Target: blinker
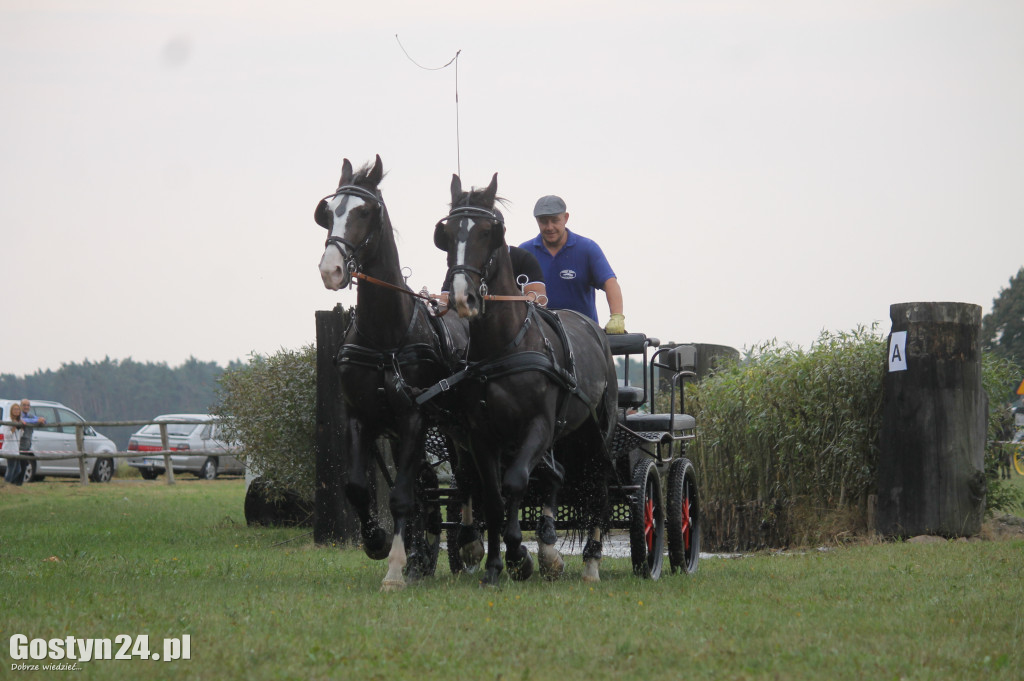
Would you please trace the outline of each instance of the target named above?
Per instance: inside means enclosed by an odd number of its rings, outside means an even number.
[[[331,225],[327,221],[328,205],[326,199],[319,201],[314,213],[314,221],[320,226],[326,229],[329,229]]]

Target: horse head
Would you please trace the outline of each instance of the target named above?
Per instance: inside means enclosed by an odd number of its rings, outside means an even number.
[[[502,200],[497,197],[497,174],[496,172],[487,188],[463,191],[459,175],[453,175],[451,186],[451,209],[448,215],[436,224],[434,236],[434,245],[448,254],[447,262],[451,279],[451,294],[455,308],[461,318],[472,318],[482,313],[483,296],[487,294],[488,278],[495,273],[496,256],[502,248],[507,248],[505,240],[505,227],[501,213],[494,209],[495,202]]]
[[[361,268],[360,258],[366,250],[372,248],[374,237],[380,233],[386,219],[386,210],[378,186],[383,176],[383,169],[381,160],[378,154],[372,168],[369,163],[354,174],[350,160],[344,158],[341,177],[336,191],[319,202],[315,210],[314,221],[329,231],[319,268],[325,287],[332,290],[338,290],[349,285],[353,273]]]

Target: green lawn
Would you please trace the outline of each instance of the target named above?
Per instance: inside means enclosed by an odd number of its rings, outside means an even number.
[[[632,576],[628,559],[605,559],[600,585],[580,581],[580,557],[568,557],[567,577],[558,582],[503,583],[498,589],[480,589],[472,576],[451,576],[442,557],[437,576],[396,594],[378,593],[385,563],[369,561],[359,550],[314,546],[306,529],[247,528],[242,514],[243,480],[203,481],[182,475],[175,486],[129,478],[102,485],[49,480],[20,488],[0,487],[0,642],[4,643],[1,678],[21,678],[11,664],[50,664],[50,660],[12,660],[11,640],[38,639],[149,637],[149,649],[163,653],[163,639],[190,637],[191,659],[173,661],[133,659],[78,662],[78,679],[584,679],[1023,679],[1024,667],[1024,541],[965,541],[928,544],[881,544],[702,560],[698,574],[643,581]]]

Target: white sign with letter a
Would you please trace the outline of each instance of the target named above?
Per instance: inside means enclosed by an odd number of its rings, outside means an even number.
[[[899,332],[892,332],[890,336],[890,342],[888,356],[889,372],[903,371],[907,370],[906,353],[906,347],[907,331],[901,331]]]

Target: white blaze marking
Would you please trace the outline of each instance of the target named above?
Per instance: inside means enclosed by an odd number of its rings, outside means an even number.
[[[349,283],[340,280],[340,275],[344,267],[345,257],[349,256],[348,249],[345,245],[334,241],[338,246],[329,243],[326,247],[319,266],[322,278],[326,287],[335,290],[342,288]],[[340,231],[343,238],[349,214],[355,209],[365,204],[365,200],[351,195],[343,195],[339,194],[328,200],[327,206],[333,217],[332,226],[330,230],[330,236],[337,236],[336,231]],[[344,210],[340,216],[333,214],[338,206],[347,196],[348,200]]]
[[[459,272],[454,275],[452,282],[452,294],[457,307],[462,310],[466,310],[466,303],[469,287],[469,280],[465,273]],[[465,258],[468,236],[469,231],[476,225],[472,219],[468,219],[469,225],[466,230],[467,240],[458,240],[456,256],[456,266],[461,266],[465,264]],[[459,234],[463,231],[460,225]]]

